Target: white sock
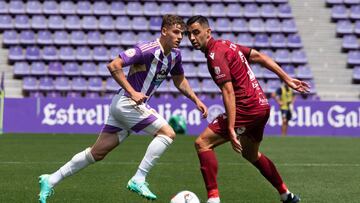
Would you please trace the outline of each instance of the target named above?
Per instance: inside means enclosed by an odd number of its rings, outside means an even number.
[[[152,141],[149,145],[143,159],[140,164],[136,173],[133,177],[132,179],[138,182],[144,182],[146,178],[147,174],[156,163],[157,161],[164,152],[173,141],[170,137],[163,135],[157,135]]]
[[[214,198],[209,198],[207,201],[207,203],[220,203],[220,198],[218,197],[212,197]]]
[[[283,192],[280,196],[282,202],[283,201],[287,200],[288,194],[290,194],[289,190],[287,190],[284,194]]]
[[[72,157],[73,158],[55,172],[49,176],[49,182],[53,187],[66,177],[70,176],[74,174],[80,170],[95,162],[95,160],[90,152],[91,148],[88,148],[81,152],[80,152]]]

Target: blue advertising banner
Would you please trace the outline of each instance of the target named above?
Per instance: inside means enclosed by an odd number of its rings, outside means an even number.
[[[98,133],[101,129],[109,113],[110,99],[91,99],[81,98],[77,99],[55,98],[29,98],[19,99],[5,98],[4,121],[4,133]],[[360,136],[360,102],[336,102],[314,101],[297,101],[294,107],[293,118],[289,123],[288,135],[303,136]],[[189,100],[182,97],[176,98],[168,97],[170,98],[152,98],[148,104],[167,120],[174,114],[180,114],[186,119],[188,128],[188,134],[193,135],[197,135],[205,129],[208,124],[219,114],[225,111],[221,99],[207,99],[203,101],[209,107],[209,115],[207,119],[202,119],[201,114],[193,103]],[[271,101],[271,114],[265,132],[268,135],[280,135],[281,113],[274,101]]]

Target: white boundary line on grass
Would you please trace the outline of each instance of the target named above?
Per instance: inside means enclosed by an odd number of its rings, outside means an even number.
[[[276,163],[276,166],[280,166],[299,167],[360,167],[360,164],[342,163]],[[0,165],[22,165],[27,164],[31,165],[42,164],[56,164],[58,165],[65,164],[65,162],[33,162],[13,161],[0,161]],[[99,165],[97,164],[104,165],[137,165],[140,163],[138,162],[109,162],[103,161],[95,164]],[[176,164],[187,165],[191,165],[190,163],[176,162],[159,162],[161,163],[157,163],[157,165],[171,165]],[[221,165],[225,165],[240,166],[249,165],[249,163],[242,163],[230,162],[226,163],[222,162]]]

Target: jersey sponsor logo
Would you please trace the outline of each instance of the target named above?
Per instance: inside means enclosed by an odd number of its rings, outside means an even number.
[[[215,54],[216,53],[212,52],[209,54],[209,57],[213,60],[214,60]]]
[[[221,71],[219,67],[217,66],[215,66],[214,69],[215,74],[218,75],[219,75]]]
[[[126,56],[131,58],[132,57],[136,54],[136,52],[134,48],[132,48],[127,50],[126,49],[125,54]]]
[[[225,111],[224,107],[220,105],[216,104],[215,105],[211,105],[208,109],[208,114],[207,121],[210,123],[214,123],[218,122],[217,119],[214,118],[218,117],[221,113],[222,115]]]

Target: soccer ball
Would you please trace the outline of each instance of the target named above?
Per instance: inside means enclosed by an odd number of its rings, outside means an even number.
[[[200,201],[199,199],[193,192],[189,191],[182,191],[178,193],[171,199],[170,203],[200,203]]]

